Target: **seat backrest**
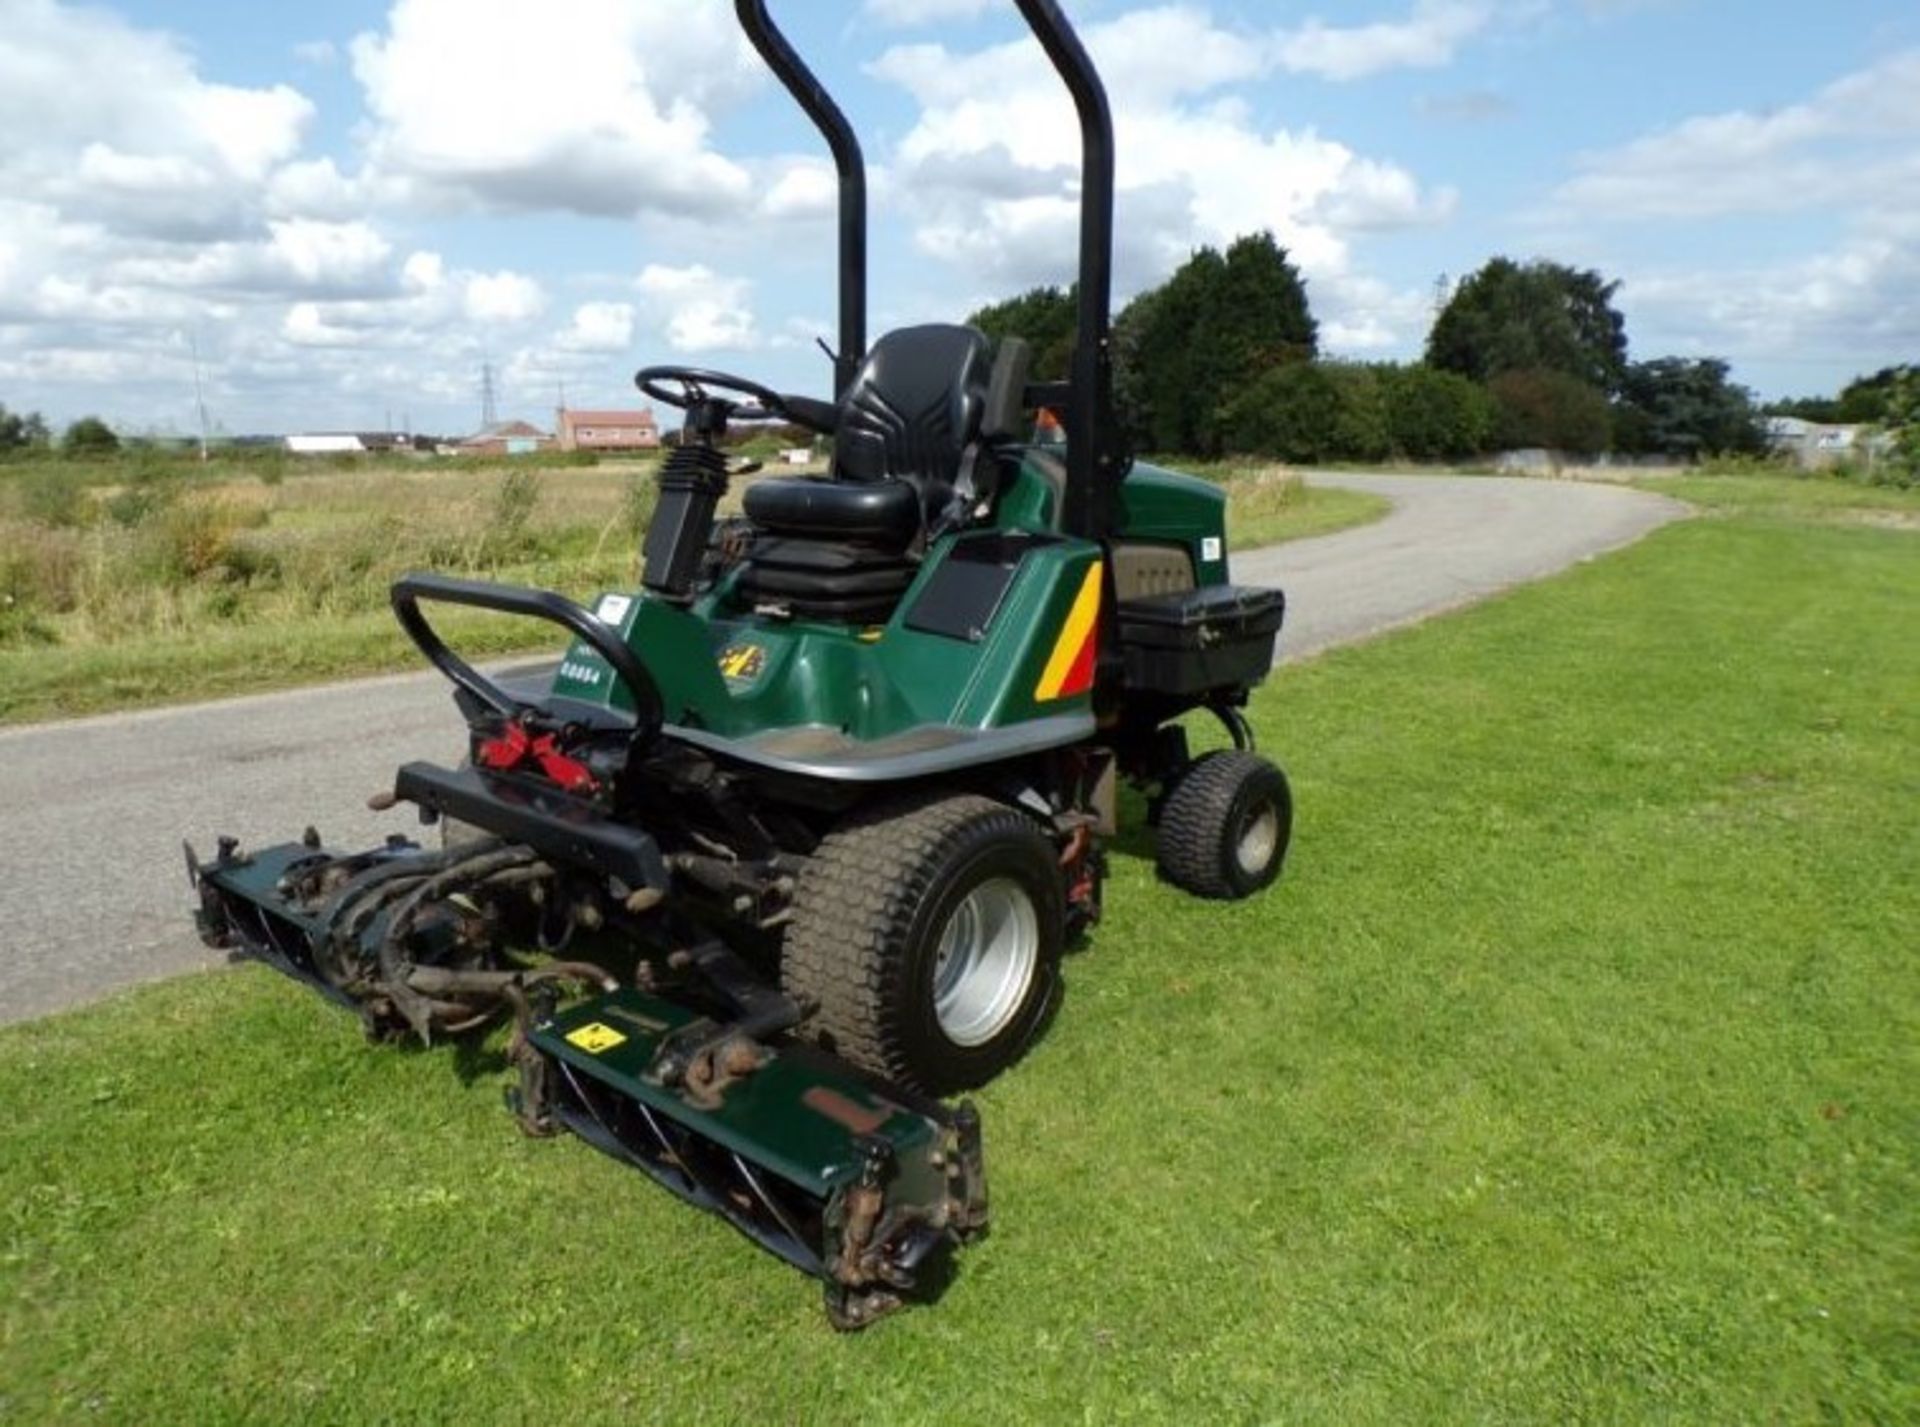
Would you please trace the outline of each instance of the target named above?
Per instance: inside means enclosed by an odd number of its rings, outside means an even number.
[[[838,480],[863,484],[902,479],[918,487],[930,510],[951,492],[969,446],[979,441],[993,368],[989,341],[974,328],[949,325],[927,325],[890,332],[873,346],[840,403],[833,476]]]

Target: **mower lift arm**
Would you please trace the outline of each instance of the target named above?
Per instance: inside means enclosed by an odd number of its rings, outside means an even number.
[[[626,686],[634,702],[637,736],[648,737],[658,730],[664,718],[658,686],[634,652],[611,627],[588,610],[553,592],[416,572],[405,575],[392,586],[391,603],[399,622],[426,658],[450,680],[503,718],[513,719],[527,707],[474,669],[447,646],[419,608],[422,600],[454,604],[540,620],[557,625],[590,645]]]

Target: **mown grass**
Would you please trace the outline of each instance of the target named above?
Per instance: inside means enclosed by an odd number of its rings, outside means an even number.
[[[419,656],[387,614],[387,588],[406,569],[428,569],[556,589],[579,600],[635,583],[639,533],[653,506],[652,461],[558,467],[402,459],[293,463],[116,463],[76,467],[53,461],[0,469],[0,724],[242,693],[355,675],[418,668]],[[1321,533],[1378,517],[1385,502],[1250,471],[1230,482],[1234,540],[1243,548]],[[545,625],[469,614],[447,620],[465,650],[480,656],[546,649],[552,641]]]
[[[1458,616],[1282,671],[1254,705],[1264,745],[1293,769],[1301,820],[1283,886],[1248,906],[1198,904],[1157,885],[1137,839],[1119,847],[1105,925],[1071,967],[1064,1013],[1029,1061],[982,1096],[996,1223],[942,1304],[845,1339],[824,1328],[809,1284],[579,1143],[525,1143],[498,1107],[503,1074],[489,1057],[368,1051],[351,1020],[259,969],[195,976],[0,1034],[0,1414],[35,1420],[1279,1421],[1911,1421],[1920,1410],[1920,982],[1920,791],[1912,756],[1920,737],[1920,536],[1733,516],[1671,527],[1631,550]]]

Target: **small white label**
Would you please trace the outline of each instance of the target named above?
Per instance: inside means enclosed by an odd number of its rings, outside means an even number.
[[[1216,562],[1223,558],[1224,550],[1224,541],[1219,537],[1205,537],[1202,542],[1202,560],[1209,563]]]
[[[633,601],[631,597],[617,594],[608,594],[599,602],[596,612],[599,619],[608,625],[617,626],[623,622],[632,608]]]

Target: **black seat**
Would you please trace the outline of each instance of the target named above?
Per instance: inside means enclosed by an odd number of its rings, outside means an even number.
[[[972,447],[978,444],[994,368],[988,339],[974,328],[949,325],[930,325],[893,331],[876,343],[839,404],[834,462],[828,479],[774,478],[755,483],[745,494],[745,512],[756,527],[773,536],[854,541],[903,551],[951,499]]]
[[[770,478],[749,486],[744,500],[747,515],[758,529],[785,537],[839,539],[903,550],[920,528],[922,511],[919,493],[906,481],[860,484],[805,478]]]
[[[983,508],[997,490],[997,444],[1012,439],[1021,424],[1029,356],[1025,343],[1007,338],[995,357],[986,337],[970,327],[930,325],[893,332],[877,342],[834,412],[836,450],[827,479],[773,478],[748,488],[744,507],[755,536],[734,590],[751,605],[804,618],[863,624],[884,624],[918,573],[917,553],[925,540]]]

